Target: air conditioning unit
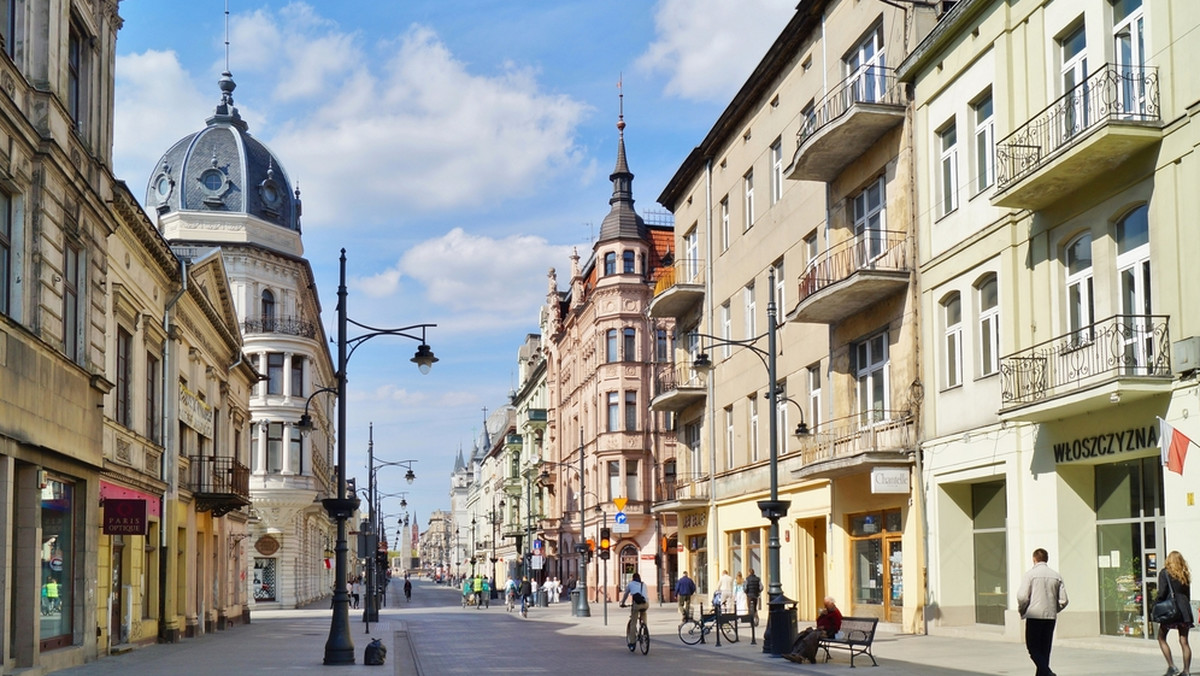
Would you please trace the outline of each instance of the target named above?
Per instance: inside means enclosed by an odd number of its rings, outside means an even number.
[[[1192,336],[1172,343],[1172,367],[1174,373],[1179,374],[1190,372],[1200,368],[1200,336]]]

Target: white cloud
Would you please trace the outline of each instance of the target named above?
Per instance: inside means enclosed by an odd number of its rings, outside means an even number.
[[[662,0],[655,16],[657,39],[638,60],[638,65],[651,71],[668,73],[666,93],[690,100],[727,102],[745,81],[795,12],[796,0],[706,0],[698,4],[695,0]]]
[[[443,309],[476,327],[508,325],[528,325],[545,299],[548,289],[547,273],[550,267],[564,268],[569,263],[570,247],[552,245],[540,237],[520,235],[500,239],[470,234],[459,227],[442,236],[416,244],[405,253],[395,267],[373,276],[352,283],[374,299],[396,295],[405,279],[411,279],[425,289],[425,305]]]
[[[200,120],[216,106],[219,94],[215,82],[208,88],[209,96],[205,97],[181,65],[175,51],[152,51],[118,57],[116,68],[116,110],[125,112],[114,116],[114,134],[117,140],[114,150],[114,166],[117,177],[132,181],[129,188],[138,199],[144,197],[145,182],[138,177],[146,177],[169,147],[189,133],[198,130]]]

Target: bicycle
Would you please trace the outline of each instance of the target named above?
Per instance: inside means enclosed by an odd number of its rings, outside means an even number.
[[[516,592],[511,590],[506,593],[506,612],[512,612],[515,606]]]
[[[648,627],[639,612],[635,617],[631,617],[627,624],[626,633],[627,647],[631,653],[640,648],[642,655],[647,655],[650,648],[650,637]],[[636,637],[634,642],[627,642],[630,636]],[[626,604],[620,604],[620,608],[625,608]]]
[[[703,604],[701,604],[700,620],[690,619],[683,622],[679,628],[679,636],[682,642],[688,645],[694,645],[704,642],[704,637],[718,627],[718,616],[716,612],[705,614]],[[721,634],[729,642],[735,642],[739,641],[737,628],[738,618],[736,614],[723,614],[720,616],[719,629]]]

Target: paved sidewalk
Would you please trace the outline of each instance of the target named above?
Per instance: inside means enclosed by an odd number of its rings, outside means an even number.
[[[833,662],[799,665],[763,654],[760,635],[752,646],[748,630],[741,632],[739,642],[686,646],[677,638],[678,614],[673,604],[653,605],[648,614],[653,647],[648,658],[625,651],[620,638],[629,612],[610,602],[605,626],[603,604],[590,603],[591,618],[573,618],[569,603],[532,608],[527,619],[506,612],[501,603],[482,613],[458,608],[458,590],[421,582],[411,605],[392,601],[367,633],[359,611],[353,611],[350,624],[356,655],[355,665],[331,667],[320,664],[329,629],[329,600],[299,610],[254,612],[250,624],[169,645],[151,645],[57,673],[72,676],[165,674],[171,676],[201,676],[231,673],[279,673],[288,675],[366,673],[382,676],[437,676],[499,673],[554,674],[618,670],[626,676],[679,676],[683,674],[842,674],[853,675],[846,653],[835,653]],[[880,666],[871,668],[869,659],[855,659],[864,676],[971,676],[1034,673],[1022,643],[995,637],[912,636],[880,632],[873,649]],[[1108,675],[1157,676],[1166,668],[1154,642],[1114,639],[1056,640],[1051,664],[1058,676]],[[371,636],[382,638],[389,649],[384,668],[362,665],[362,653]],[[557,641],[560,636],[576,636],[577,640]]]

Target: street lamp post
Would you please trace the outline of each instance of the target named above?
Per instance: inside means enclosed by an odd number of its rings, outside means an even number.
[[[769,300],[767,306],[767,347],[765,351],[754,345],[762,336],[739,341],[710,336],[702,336],[714,341],[709,346],[728,345],[742,347],[752,351],[764,361],[768,374],[769,432],[769,471],[770,491],[768,499],[756,502],[763,516],[770,521],[768,552],[768,623],[764,634],[763,651],[779,657],[790,645],[789,636],[795,609],[789,610],[784,606],[793,602],[784,595],[781,582],[780,557],[779,520],[787,515],[791,501],[778,499],[778,422],[777,399],[778,395],[776,334],[777,328],[775,297],[775,270],[773,266],[768,271]],[[697,355],[693,363],[694,367],[702,370],[711,369],[712,364],[704,352]]]
[[[390,466],[398,466],[406,468],[405,481],[410,484],[416,479],[411,465],[418,460],[376,461],[373,450],[373,422],[368,447],[368,501],[370,508],[372,534],[382,534],[382,522],[380,518],[380,508],[376,488],[377,484],[376,475],[378,469]],[[375,564],[377,553],[373,551],[369,553],[367,565],[368,574],[367,589],[367,598],[364,607],[363,621],[367,624],[366,629],[369,633],[369,623],[378,621],[378,601],[381,572]],[[406,506],[406,501],[402,500],[401,507]]]
[[[322,390],[336,392],[338,401],[337,424],[337,496],[322,500],[324,508],[337,525],[335,581],[330,631],[326,642],[323,663],[327,665],[355,664],[354,647],[349,628],[349,594],[347,590],[347,557],[346,522],[359,506],[358,497],[346,495],[346,472],[347,366],[349,358],[357,347],[370,338],[381,335],[401,336],[421,342],[412,360],[423,374],[428,372],[437,359],[425,340],[426,329],[437,325],[431,324],[420,324],[394,329],[379,329],[350,320],[347,316],[346,257],[344,248],[340,251],[337,317],[337,337],[338,367],[336,375],[337,387]],[[369,331],[352,339],[347,337],[348,323]],[[299,426],[311,430],[312,424],[306,409]],[[408,332],[420,329],[420,336]]]

